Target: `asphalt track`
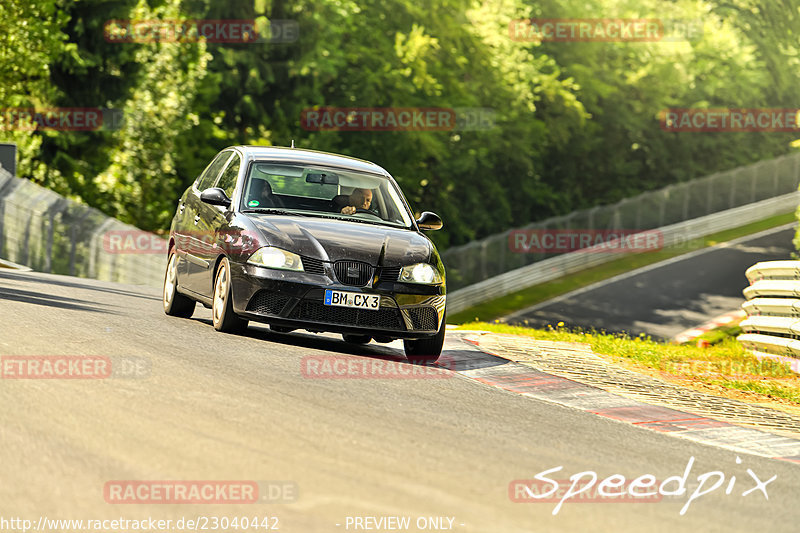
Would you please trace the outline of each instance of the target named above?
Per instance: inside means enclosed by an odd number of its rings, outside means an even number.
[[[353,517],[411,517],[410,531],[436,531],[435,527],[416,528],[419,517],[449,517],[444,530],[478,532],[621,531],[709,532],[796,531],[800,512],[795,500],[800,481],[800,465],[731,451],[687,441],[496,388],[443,368],[435,378],[325,379],[309,377],[303,366],[307,357],[346,357],[357,362],[391,362],[408,369],[397,345],[370,345],[356,349],[335,337],[300,333],[280,336],[257,324],[240,336],[214,332],[208,310],[200,307],[190,321],[164,316],[158,290],[97,281],[0,269],[0,356],[106,356],[147,362],[138,375],[105,379],[0,379],[0,519],[71,519],[277,516],[280,532],[390,531],[353,527]],[[689,494],[652,503],[567,503],[554,515],[555,503],[514,503],[509,494],[510,483],[562,465],[562,470],[548,477],[559,480],[584,471],[595,471],[601,479],[618,473],[630,479],[649,473],[659,480],[682,475],[693,456],[689,487],[694,492],[699,474],[719,470],[725,477],[724,486],[693,501],[684,515],[679,514]],[[279,502],[235,504],[108,503],[103,490],[108,482],[120,480],[257,480],[294,488]],[[444,357],[478,358],[474,349],[449,331]],[[742,495],[755,485],[748,469],[763,481],[778,476],[767,485],[768,499],[758,490]],[[723,489],[734,481],[730,495]]]
[[[794,227],[784,226],[687,254],[603,281],[506,316],[503,321],[510,323],[544,327],[562,322],[568,327],[637,335],[644,333],[655,338],[667,340],[681,332],[727,312],[739,309],[744,301],[742,290],[749,284],[744,274],[747,268],[760,261],[789,259],[793,248]]]

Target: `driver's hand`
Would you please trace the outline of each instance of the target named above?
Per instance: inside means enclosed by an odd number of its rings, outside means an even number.
[[[346,206],[342,208],[341,213],[344,214],[351,215],[349,214],[354,214],[356,211],[356,207],[352,206]]]

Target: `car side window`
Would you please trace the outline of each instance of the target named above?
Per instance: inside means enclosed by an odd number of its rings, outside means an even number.
[[[231,198],[235,188],[239,171],[241,159],[239,155],[235,154],[231,159],[230,162],[225,170],[222,174],[217,184],[217,187],[223,189],[228,197]]]
[[[228,150],[222,152],[209,164],[201,175],[197,180],[195,186],[197,190],[202,191],[212,186],[218,176],[220,171],[229,158],[232,152]]]

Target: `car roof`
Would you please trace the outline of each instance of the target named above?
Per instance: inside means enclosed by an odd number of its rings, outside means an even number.
[[[291,163],[299,163],[309,165],[319,165],[372,173],[389,177],[390,175],[387,171],[375,163],[347,156],[312,150],[297,148],[266,146],[241,145],[228,147],[227,149],[236,149],[243,154],[245,161],[266,160]]]

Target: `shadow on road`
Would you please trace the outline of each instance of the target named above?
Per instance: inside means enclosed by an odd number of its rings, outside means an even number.
[[[56,285],[64,287],[75,288],[146,299],[160,301],[161,297],[150,296],[136,292],[97,286],[87,283],[80,283],[66,280],[57,275],[38,273],[24,273],[7,271],[3,268],[0,272],[0,280],[7,279],[14,281],[41,283]],[[90,282],[99,283],[96,279]]]
[[[96,312],[108,314],[119,314],[104,308],[98,307],[98,304],[84,300],[63,297],[27,291],[5,287],[0,287],[0,300],[8,300],[51,307],[81,311]]]
[[[336,339],[298,330],[288,333],[278,333],[271,330],[264,324],[254,323],[252,321],[245,332],[231,334],[239,337],[250,338],[267,342],[295,347],[300,347],[342,354],[395,362],[411,365],[401,350],[372,342],[366,345],[348,343],[340,339]],[[451,371],[460,372],[509,364],[508,360],[487,354],[477,350],[463,349],[448,349],[448,342],[454,338],[458,339],[461,335],[455,334],[447,334],[445,348],[438,362],[432,366]],[[195,318],[191,320],[213,327],[212,320],[205,318]]]

